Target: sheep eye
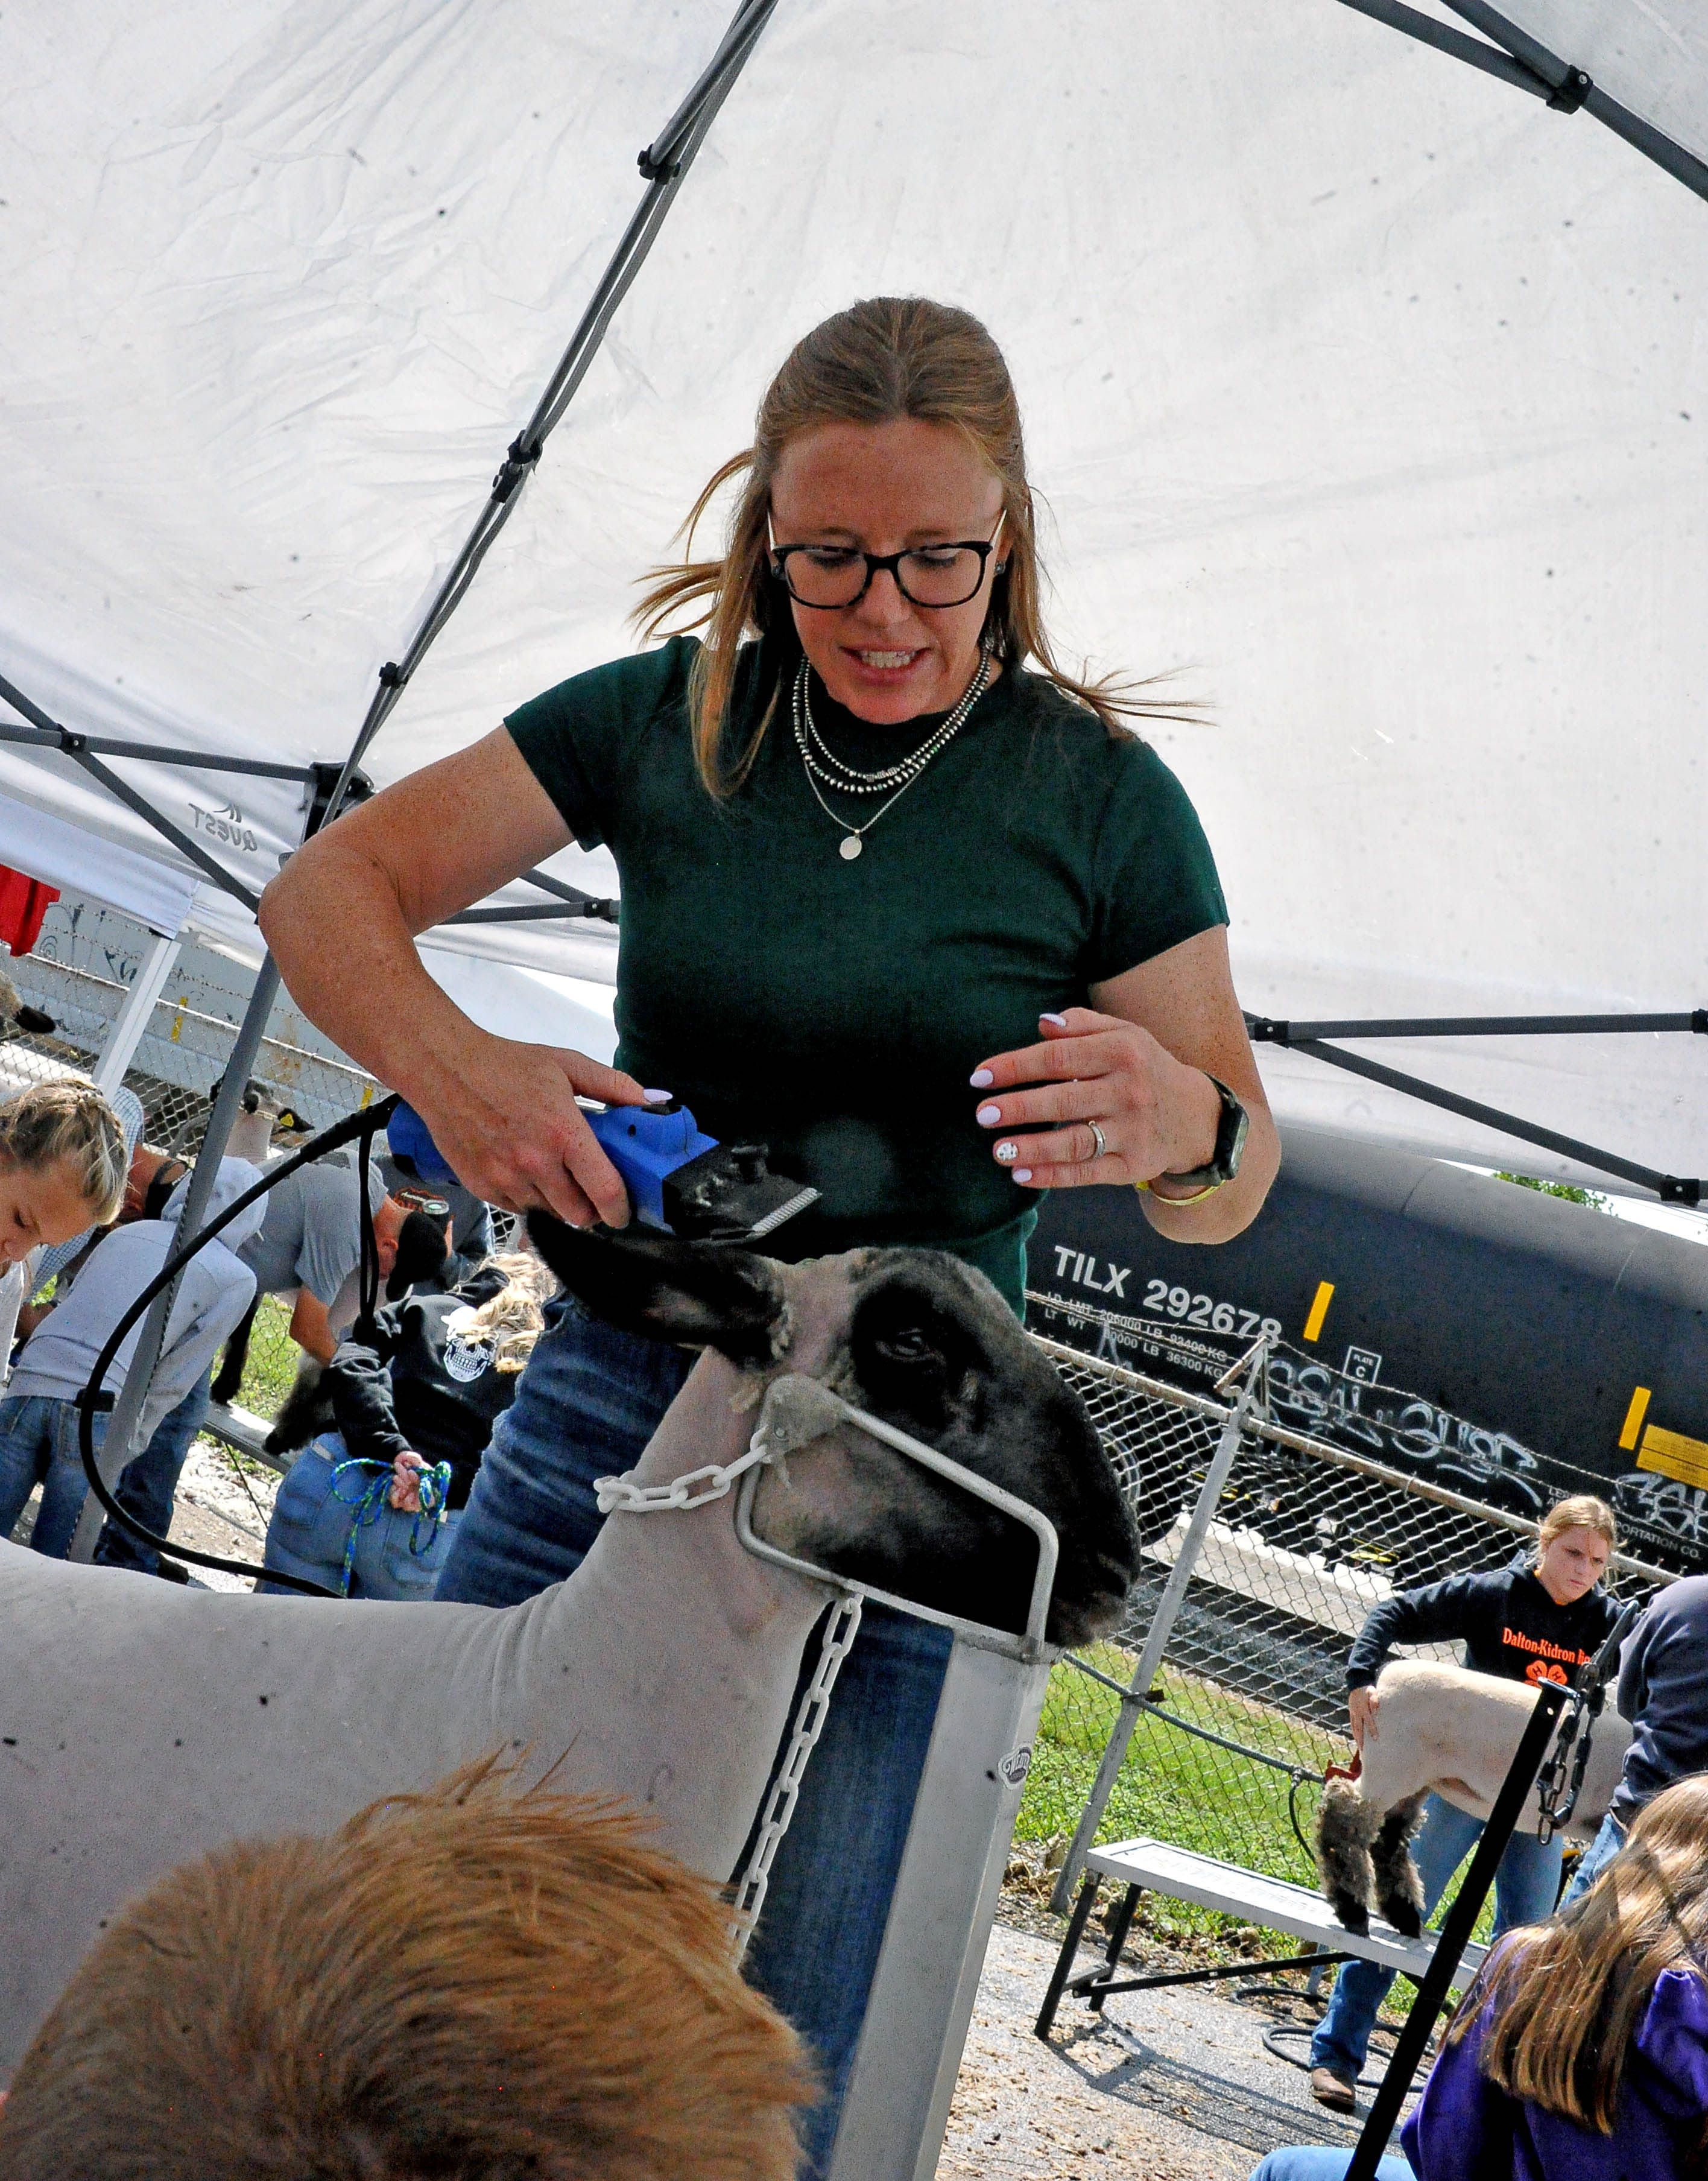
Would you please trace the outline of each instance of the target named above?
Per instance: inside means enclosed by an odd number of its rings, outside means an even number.
[[[887,1361],[905,1364],[941,1363],[942,1360],[937,1350],[918,1330],[909,1328],[876,1339],[874,1344],[876,1352]]]

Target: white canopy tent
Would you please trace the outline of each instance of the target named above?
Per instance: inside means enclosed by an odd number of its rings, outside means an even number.
[[[1702,698],[1708,207],[1586,110],[1570,116],[1329,0],[1266,13],[1224,0],[989,0],[974,13],[914,0],[783,0],[737,83],[569,413],[462,607],[363,760],[381,783],[484,733],[518,699],[624,647],[634,577],[659,560],[705,475],[745,439],[761,386],[799,333],[859,293],[924,290],[969,304],[1003,342],[1025,403],[1064,647],[1213,700],[1206,724],[1156,731],[1205,818],[1228,886],[1241,997],[1277,1017],[1679,1009],[1704,1001]],[[528,0],[371,4],[187,0],[137,21],[27,4],[1,18],[0,672],[74,730],[300,764],[344,758],[375,682],[457,549],[637,202],[634,161],[717,45],[726,0],[567,11]],[[1387,1061],[1677,1174],[1700,1171],[1704,1047],[1680,1037],[1455,1041],[1378,1049]],[[1689,157],[1708,157],[1708,29],[1683,0],[1515,0],[1506,14]],[[301,786],[109,760],[254,891],[301,833]],[[1291,1054],[1263,1055],[1282,1111],[1505,1163],[1512,1142]],[[4,792],[180,870],[184,860],[62,758],[0,748]],[[435,945],[610,982],[615,935],[593,924],[459,926]],[[565,855],[552,871],[598,895],[617,890],[605,859]],[[235,938],[247,919],[201,884],[195,914]]]

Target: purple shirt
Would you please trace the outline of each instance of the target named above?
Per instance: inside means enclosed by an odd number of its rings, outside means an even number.
[[[1708,1983],[1692,1971],[1668,1969],[1657,1979],[1628,2057],[1613,2133],[1606,2138],[1573,2121],[1508,2095],[1479,2073],[1479,2060],[1495,2002],[1491,1998],[1465,2038],[1445,2047],[1435,2062],[1420,2102],[1402,2131],[1402,2149],[1420,2181],[1678,2181],[1697,2168],[1692,2155],[1708,2116]]]

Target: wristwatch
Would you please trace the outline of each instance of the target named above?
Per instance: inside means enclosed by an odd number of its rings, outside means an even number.
[[[1196,1192],[1188,1197],[1163,1196],[1158,1201],[1179,1206],[1197,1202],[1235,1178],[1238,1171],[1248,1130],[1248,1116],[1240,1099],[1219,1079],[1208,1076],[1221,1102],[1219,1122],[1212,1157],[1207,1163],[1191,1170],[1159,1175],[1156,1179],[1192,1187]],[[1150,1191],[1151,1183],[1141,1182],[1134,1185],[1141,1191]]]

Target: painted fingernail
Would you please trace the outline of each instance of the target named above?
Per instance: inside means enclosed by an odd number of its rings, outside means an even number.
[[[1000,1109],[997,1105],[982,1105],[976,1112],[976,1118],[980,1125],[992,1126],[998,1124],[1002,1118]]]
[[[1032,1169],[1017,1168],[1014,1169],[1012,1178],[1018,1183],[1029,1182],[1032,1177]]]
[[[1066,1027],[1065,1016],[1059,1013],[1045,1012],[1041,1015],[1040,1019],[1059,1027]]]
[[[1013,1142],[1005,1142],[996,1145],[994,1155],[998,1161],[1006,1163],[1014,1161],[1017,1156],[1017,1147]]]
[[[988,1068],[981,1068],[974,1071],[969,1079],[971,1087],[982,1088],[992,1086],[994,1079],[992,1071]]]
[[[644,1090],[644,1099],[649,1103],[661,1103],[671,1102],[675,1095],[667,1090],[651,1088]]]

